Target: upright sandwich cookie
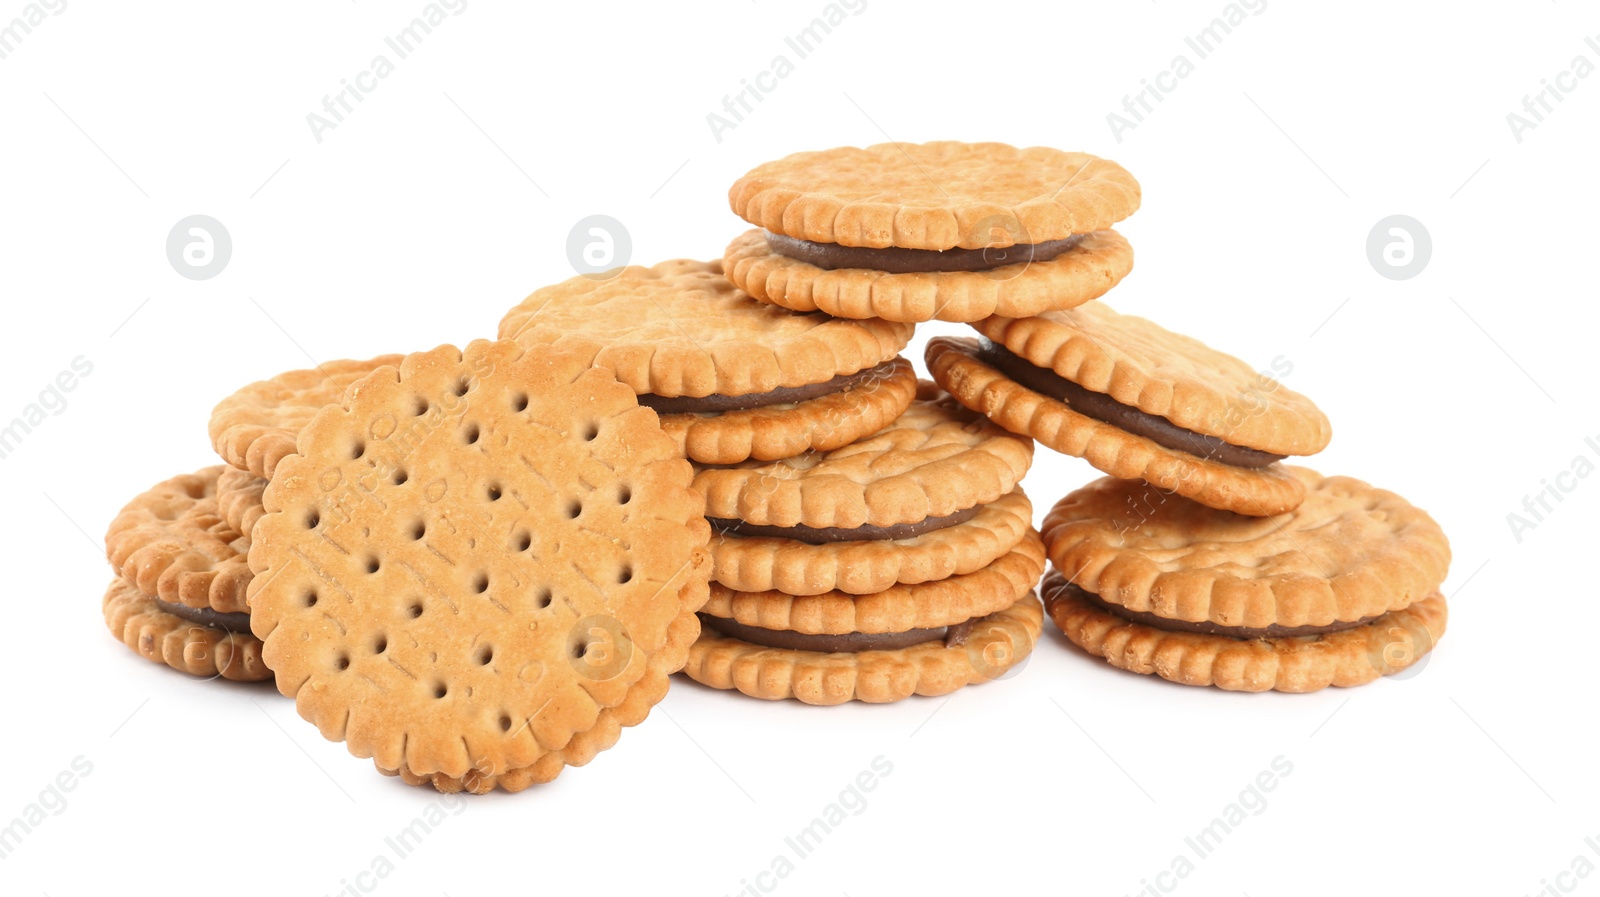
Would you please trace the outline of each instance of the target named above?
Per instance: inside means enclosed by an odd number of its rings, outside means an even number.
[[[1327,417],[1310,401],[1233,357],[1139,317],[1120,315],[1102,303],[1091,302],[1076,308],[1023,319],[993,317],[972,324],[984,339],[935,338],[927,345],[926,360],[934,379],[967,407],[981,412],[1010,431],[1031,436],[1056,451],[1075,456],[1116,477],[1142,480],[1212,507],[1247,515],[1268,516],[1293,510],[1305,496],[1301,480],[1275,463],[1289,455],[1309,455],[1324,449],[1332,435]]]
[[[1447,610],[1440,588],[1451,560],[1448,540],[1433,519],[1395,494],[1347,477],[1325,477],[1300,467],[1285,470],[1305,487],[1306,499],[1294,512],[1271,518],[1250,518],[1207,508],[1142,483],[1105,478],[1067,495],[1045,517],[1044,536],[1054,569],[1043,587],[1047,609],[1069,640],[1115,666],[1189,685],[1213,685],[1227,690],[1305,692],[1332,686],[1355,686],[1410,667],[1429,651],[1445,631]]]
[[[913,326],[880,320],[850,321],[819,314],[795,314],[756,301],[726,282],[720,262],[676,260],[649,267],[631,266],[604,280],[580,276],[537,291],[503,318],[499,336],[528,344],[548,342],[580,352],[594,364],[608,369],[638,393],[640,403],[657,411],[666,430],[693,461],[717,464],[790,457],[811,449],[832,450],[885,426],[907,408],[916,390],[911,363],[895,355],[910,341]]]
[[[1095,156],[1040,147],[1021,149],[998,143],[935,142],[919,145],[894,143],[799,153],[757,167],[734,183],[728,194],[733,212],[759,228],[734,239],[724,257],[729,279],[756,298],[798,311],[820,310],[838,316],[916,322],[931,320],[973,321],[995,314],[1019,317],[1076,305],[1104,294],[1132,270],[1132,248],[1109,226],[1132,214],[1140,204],[1140,186],[1123,167]]]
[[[696,613],[707,598],[709,530],[687,461],[630,389],[571,349],[481,341],[409,356],[353,385],[342,404],[324,407],[299,434],[299,453],[282,459],[265,494],[266,512],[254,529],[252,623],[280,689],[321,732],[387,773],[449,791],[519,790],[593,758],[665,696],[668,676],[681,667],[699,629]]]
[[[340,401],[347,387],[383,366],[398,364],[403,355],[386,355],[368,360],[342,360],[325,362],[312,369],[292,371],[245,386],[218,404],[213,410],[209,425],[209,432],[214,448],[227,464],[261,478],[270,479],[277,464],[283,457],[294,452],[298,433],[323,407]]]
[[[768,699],[794,698],[813,704],[896,701],[913,694],[938,694],[997,677],[1026,657],[1039,633],[1041,614],[1033,589],[1043,568],[1043,546],[1029,525],[1031,510],[1016,485],[1031,463],[1032,445],[975,416],[925,384],[911,408],[891,426],[843,449],[776,462],[701,469],[696,478],[716,530],[712,597],[701,616],[704,633],[691,652],[686,674],[705,684]]]
[[[249,681],[264,680],[272,675],[262,660],[262,643],[251,633],[245,597],[251,574],[245,561],[251,541],[221,518],[217,503],[218,478],[226,469],[220,465],[164,481],[131,501],[113,521],[105,538],[108,559],[119,576],[103,597],[103,614],[111,633],[140,655],[191,675]]]

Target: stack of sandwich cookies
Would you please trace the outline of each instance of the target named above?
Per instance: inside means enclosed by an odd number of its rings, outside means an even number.
[[[114,520],[106,535],[107,556],[118,575],[103,597],[103,613],[111,633],[140,655],[191,675],[246,681],[262,680],[272,676],[262,660],[262,643],[251,634],[245,593],[251,577],[246,561],[250,538],[221,518],[218,508],[218,481],[225,468],[217,466],[164,481],[133,500]]]
[[[793,698],[812,704],[897,701],[913,694],[942,694],[999,676],[1026,657],[1039,633],[1041,614],[1033,589],[1043,568],[1043,545],[1031,528],[1031,507],[1017,486],[1032,461],[1032,444],[993,426],[924,384],[911,408],[890,427],[844,448],[773,463],[699,469],[695,484],[707,497],[707,513],[718,532],[712,543],[714,564],[712,596],[701,616],[704,633],[691,652],[685,672],[701,683],[767,699]]]
[[[593,758],[656,705],[700,630],[696,614],[707,598],[709,532],[690,466],[632,390],[573,349],[483,341],[411,355],[351,386],[343,403],[323,408],[299,434],[297,451],[277,464],[250,550],[252,623],[281,692],[295,698],[299,714],[385,773],[448,791],[519,790]]]
[[[640,403],[659,412],[663,427],[692,461],[710,464],[786,458],[808,451],[836,449],[887,425],[908,407],[916,390],[911,362],[896,355],[912,338],[913,325],[879,320],[842,320],[818,313],[798,314],[755,301],[726,281],[721,263],[675,260],[648,267],[628,267],[603,280],[582,276],[536,291],[503,318],[499,336],[529,345],[549,343],[576,351],[635,389]]]
[[[912,322],[933,320],[972,321],[996,314],[1020,317],[1073,306],[1104,294],[1132,270],[1132,248],[1110,226],[1138,210],[1140,185],[1118,164],[1089,155],[1038,147],[1021,149],[998,143],[935,142],[921,145],[891,144],[800,153],[756,167],[733,185],[728,195],[733,212],[758,227],[734,240],[723,257],[730,280],[757,299],[799,311],[819,310],[838,316]]]
[[[1311,401],[1229,355],[1138,317],[1120,315],[1099,301],[1027,318],[992,317],[972,324],[983,339],[935,338],[929,342],[925,357],[934,379],[966,406],[985,414],[1012,432],[1028,435],[1056,451],[1084,458],[1096,468],[1119,478],[1139,479],[1206,505],[1247,515],[1266,516],[1292,511],[1305,496],[1302,481],[1276,462],[1288,455],[1310,455],[1326,447],[1332,435],[1328,419]]]
[[[1243,691],[1309,692],[1330,686],[1356,686],[1412,666],[1432,649],[1445,630],[1448,609],[1439,590],[1451,561],[1448,540],[1433,519],[1395,494],[1347,477],[1324,477],[1306,468],[1285,468],[1303,487],[1307,498],[1294,512],[1271,518],[1252,518],[1204,507],[1143,483],[1105,478],[1067,495],[1047,514],[1043,533],[1054,568],[1042,586],[1047,609],[1068,640],[1119,668],[1187,684]]]

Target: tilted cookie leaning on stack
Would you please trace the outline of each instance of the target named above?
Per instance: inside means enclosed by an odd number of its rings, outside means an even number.
[[[1112,476],[1142,480],[1210,506],[1248,515],[1267,516],[1293,510],[1304,498],[1302,482],[1276,463],[1287,455],[1309,455],[1324,449],[1332,436],[1328,420],[1311,401],[1229,355],[1139,317],[1120,315],[1099,301],[1023,319],[992,317],[972,324],[983,340],[941,337],[929,341],[925,358],[934,378],[964,404],[1014,432],[1028,435],[1054,450],[1080,457]]]
[[[787,308],[857,318],[879,317],[897,321],[975,321],[997,313],[1017,317],[1080,304],[1104,294],[1132,270],[1133,254],[1126,240],[1109,227],[1138,210],[1140,186],[1120,165],[1094,156],[1040,147],[1021,149],[1001,143],[892,144],[799,153],[753,168],[728,191],[732,211],[757,227],[734,240],[724,254],[729,279],[756,298]]]
[[[1040,632],[1041,613],[1033,589],[1043,568],[1042,544],[1031,526],[1031,505],[1017,485],[1032,462],[1032,442],[1003,432],[923,382],[916,403],[893,424],[846,447],[776,462],[700,468],[695,483],[707,495],[707,512],[715,528],[712,598],[702,614],[703,634],[691,652],[685,674],[705,684],[767,699],[794,698],[812,704],[897,701],[912,694],[935,695],[999,677],[1027,657]]]

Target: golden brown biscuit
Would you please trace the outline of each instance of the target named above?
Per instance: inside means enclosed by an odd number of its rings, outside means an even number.
[[[300,433],[299,454],[283,459],[268,489],[253,551],[252,625],[281,689],[326,736],[383,769],[448,790],[516,787],[550,779],[568,762],[585,762],[661,697],[651,660],[692,637],[694,611],[706,600],[708,530],[689,466],[630,389],[574,351],[479,340],[461,351],[449,346],[414,355],[353,385],[343,404],[326,407]]]
[[[1324,477],[1309,469],[1285,467],[1304,487],[1308,497],[1295,511],[1272,518],[1251,518],[1208,508],[1134,481],[1102,478],[1065,496],[1047,513],[1042,530],[1051,561],[1077,585],[1105,601],[1127,609],[1182,621],[1207,621],[1229,627],[1322,626],[1395,612],[1434,593],[1446,577],[1451,555],[1447,538],[1430,516],[1393,493],[1347,477]]]
[[[217,497],[218,511],[226,523],[236,531],[247,536],[252,532],[255,522],[264,514],[263,495],[269,481],[239,469],[229,466],[220,475],[217,487]]]
[[[711,545],[715,580],[733,590],[748,592],[780,591],[793,596],[821,595],[832,590],[861,595],[884,591],[897,583],[918,584],[978,571],[1009,552],[1023,540],[1031,527],[1032,506],[1019,488],[982,507],[970,519],[910,538],[852,541],[811,544],[788,538],[732,535],[724,532],[714,536]]]
[[[748,461],[733,466],[698,467],[694,485],[706,496],[708,518],[735,518],[746,523],[767,526],[852,527],[906,524],[951,514],[995,500],[1010,492],[1028,471],[1033,455],[1032,440],[1011,434],[965,408],[924,380],[915,403],[893,423],[873,434],[831,451],[815,451],[769,463]]]
[[[754,300],[724,278],[721,261],[706,262],[678,259],[648,267],[630,266],[605,279],[580,276],[537,290],[502,319],[498,336],[526,343],[547,341],[579,351],[642,395],[674,397],[736,396],[811,385],[872,368],[894,358],[910,342],[913,326],[881,320],[844,320],[819,314],[794,314]]]
[[[881,366],[847,389],[802,402],[715,413],[662,414],[660,426],[690,460],[705,464],[732,464],[751,459],[767,461],[795,456],[811,450],[826,451],[837,449],[887,426],[911,405],[917,390],[917,378],[910,361],[898,357]]]
[[[140,592],[136,587],[118,578],[109,586],[102,602],[103,615],[110,632],[131,649],[145,658],[195,676],[243,681],[259,681],[272,677],[261,656],[262,642],[247,630],[228,630],[183,619],[172,612],[174,608]]]
[[[1073,644],[1123,670],[1160,677],[1184,685],[1211,686],[1233,691],[1305,693],[1325,688],[1358,686],[1411,667],[1427,654],[1444,634],[1448,617],[1444,597],[1437,592],[1358,627],[1324,635],[1306,637],[1242,639],[1202,633],[1170,631],[1127,619],[1085,601],[1066,587],[1060,572],[1052,571],[1042,589],[1051,618]]]
[[[1068,310],[1047,312],[1032,318],[993,317],[971,324],[979,333],[1028,362],[1094,392],[1170,421],[1173,425],[1260,451],[1284,455],[1311,455],[1324,449],[1332,437],[1330,421],[1310,399],[1293,391],[1236,358],[1189,337],[1172,332],[1147,319],[1119,314],[1103,302],[1091,302]]]
[[[735,689],[747,695],[768,700],[796,699],[809,704],[834,705],[854,700],[879,704],[901,700],[914,694],[942,696],[964,686],[1000,678],[1029,656],[1041,630],[1042,615],[1037,597],[1030,591],[1010,606],[973,622],[972,630],[963,644],[949,645],[939,640],[900,649],[826,653],[764,647],[706,631],[692,647],[684,673],[698,682],[718,689]]]
[[[313,369],[292,371],[244,387],[218,404],[212,412],[209,429],[213,446],[227,464],[269,480],[282,457],[295,452],[297,432],[323,407],[341,401],[346,388],[381,366],[398,364],[403,355],[385,355],[365,361],[341,360],[322,363]]]
[[[1025,387],[979,357],[980,344],[974,339],[936,337],[927,344],[926,360],[934,380],[965,406],[981,413],[1008,430],[1031,437],[1053,450],[1085,459],[1096,468],[1117,477],[1140,480],[1210,506],[1247,515],[1268,516],[1293,510],[1304,498],[1304,486],[1277,463],[1252,470],[1174,449],[1073,410],[1068,404]]]
[[[1118,164],[1087,154],[1037,147],[1021,149],[1004,144],[944,141],[921,144],[886,143],[863,148],[847,147],[796,154],[758,166],[736,181],[729,191],[730,208],[752,225],[804,240],[856,247],[899,247],[924,250],[977,249],[1011,245],[1025,240],[992,236],[983,225],[992,219],[1013,222],[1029,242],[1043,242],[1103,230],[1135,212],[1141,200],[1138,182]]]
[[[825,268],[777,253],[769,246],[765,231],[752,230],[736,238],[725,250],[724,263],[730,281],[758,300],[800,312],[820,311],[846,318],[917,322],[939,320],[969,323],[991,315],[1026,316],[1056,309],[1071,308],[1104,295],[1133,270],[1133,250],[1126,240],[1113,229],[1087,234],[1076,248],[1051,259],[1004,265],[981,271],[921,272],[894,273],[866,268]]]
[[[796,597],[778,591],[740,592],[714,582],[704,612],[751,626],[809,634],[887,633],[948,626],[1000,611],[1033,590],[1045,568],[1044,546],[1037,533],[1031,530],[1011,551],[975,572],[914,585],[897,584],[881,592],[863,595],[834,591],[812,596]]]
[[[252,576],[246,559],[251,542],[221,518],[217,503],[218,480],[225,467],[218,465],[161,482],[129,503],[110,524],[105,539],[108,561],[138,595],[155,597],[167,603],[228,613],[247,613],[246,591]]]
[[[722,263],[679,259],[648,267],[628,266],[603,279],[581,276],[538,290],[504,317],[499,334],[526,344],[547,343],[577,351],[633,388],[641,403],[659,412],[663,426],[693,461],[716,464],[787,457],[812,449],[831,450],[876,430],[906,409],[915,386],[911,364],[895,355],[911,338],[913,326],[881,320],[849,321],[818,314],[794,314],[757,301],[734,287],[722,274]]]

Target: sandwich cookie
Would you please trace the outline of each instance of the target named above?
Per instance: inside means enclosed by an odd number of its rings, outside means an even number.
[[[1041,147],[1022,149],[999,143],[936,142],[918,145],[894,143],[799,153],[755,168],[732,185],[728,196],[733,212],[758,227],[733,240],[723,257],[730,280],[757,299],[804,312],[819,310],[838,316],[916,322],[936,319],[965,322],[997,314],[1019,317],[1080,304],[1104,294],[1131,271],[1132,249],[1110,226],[1138,210],[1140,186],[1119,164],[1093,156]]]
[[[924,380],[910,409],[893,424],[853,445],[831,452],[816,452],[770,464],[753,463],[697,469],[696,486],[707,498],[707,514],[717,532],[712,541],[715,580],[733,590],[751,592],[774,590],[799,597],[834,591],[860,595],[883,591],[894,585],[930,582],[977,571],[1011,550],[1031,527],[1032,506],[1018,486],[1032,461],[1032,440],[1011,434],[967,410]]]
[[[982,339],[935,337],[926,348],[926,361],[935,380],[961,402],[1014,432],[1028,435],[1054,450],[1082,458],[1111,476],[1144,481],[1209,506],[1246,515],[1269,516],[1293,510],[1305,496],[1301,480],[1276,463],[1288,455],[1311,455],[1328,445],[1332,429],[1325,415],[1309,400],[1234,357],[1138,317],[1120,315],[1102,303],[1090,302],[1077,308],[1020,319],[993,317],[972,324]]]
[[[256,682],[272,676],[262,659],[262,644],[251,632],[245,596],[251,576],[246,562],[251,540],[221,519],[217,504],[218,478],[226,469],[220,465],[164,481],[130,502],[112,522],[105,539],[108,560],[119,575],[104,595],[102,609],[108,627],[125,645],[146,658],[196,676]]]
[[[758,302],[726,281],[721,262],[673,260],[650,267],[631,266],[604,280],[581,276],[538,290],[504,317],[498,335],[526,344],[549,343],[576,351],[635,390],[639,403],[659,413],[662,426],[692,460],[709,465],[786,458],[811,450],[836,449],[889,424],[910,404],[915,392],[915,375],[909,361],[896,356],[912,337],[913,325],[879,320],[843,320],[820,314],[798,314]]]
[[[225,462],[260,478],[270,479],[277,464],[283,457],[295,451],[297,433],[322,407],[339,402],[348,386],[382,366],[399,364],[403,355],[385,355],[368,360],[342,360],[325,362],[312,369],[292,371],[243,387],[214,407],[209,424],[209,433],[213,446]]]
[[[1286,467],[1307,495],[1296,511],[1270,518],[1250,518],[1208,508],[1140,482],[1103,478],[1064,497],[1046,516],[1043,533],[1054,569],[1042,587],[1048,612],[1070,641],[1119,668],[1191,685],[1213,685],[1226,690],[1308,692],[1331,686],[1356,686],[1410,667],[1431,650],[1445,630],[1448,609],[1440,591],[1451,557],[1446,535],[1428,515],[1399,496],[1349,477],[1324,477],[1306,468]]]
[[[691,652],[687,673],[700,682],[768,699],[795,698],[809,703],[886,702],[917,694],[939,694],[1001,674],[1025,657],[1037,636],[1041,613],[1033,589],[1043,568],[1043,546],[1029,524],[1032,510],[1017,486],[1032,461],[1032,442],[1007,433],[923,382],[916,402],[891,426],[847,447],[772,463],[700,468],[696,476],[715,530],[712,598],[701,615],[704,633]]]
[[[252,623],[281,692],[295,698],[299,714],[384,773],[447,791],[520,790],[592,759],[659,702],[699,631],[697,612],[706,600],[709,562],[702,498],[691,487],[692,469],[632,390],[574,350],[478,340],[462,351],[447,345],[380,369],[350,388],[343,403],[323,408],[299,434],[299,453],[283,459],[265,493],[266,512],[254,529]]]
[[[832,705],[854,700],[873,703],[895,702],[913,694],[938,695],[1003,676],[1028,657],[1041,632],[1042,614],[1034,588],[1044,567],[1043,545],[1031,528],[1008,553],[975,572],[921,584],[895,585],[875,594],[859,595],[836,591],[801,598],[776,591],[741,592],[713,583],[712,596],[701,615],[702,635],[691,649],[685,674],[703,684],[769,700],[796,699],[809,704]]]

